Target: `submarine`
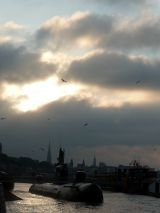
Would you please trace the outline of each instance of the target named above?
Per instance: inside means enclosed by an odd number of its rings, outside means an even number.
[[[103,194],[101,189],[100,186],[94,183],[86,182],[86,173],[83,171],[77,171],[76,173],[76,177],[74,181],[70,183],[66,181],[64,181],[68,174],[67,170],[67,166],[64,162],[64,152],[60,147],[59,153],[58,162],[56,165],[56,179],[54,183],[36,183],[32,185],[29,189],[29,192],[34,194],[51,197],[57,199],[65,200],[69,201],[78,202],[83,202],[87,203],[98,204],[103,202]]]
[[[101,190],[98,186],[98,185],[90,183],[77,183],[75,184],[71,183],[60,185],[49,183],[44,183],[40,184],[33,184],[28,191],[34,194],[46,196],[51,197],[58,199],[76,202],[96,203],[102,203],[103,199],[103,195]]]

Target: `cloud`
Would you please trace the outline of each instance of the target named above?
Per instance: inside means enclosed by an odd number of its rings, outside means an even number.
[[[10,114],[5,121],[1,123],[1,136],[9,154],[16,155],[27,155],[36,158],[42,159],[41,153],[39,151],[38,147],[43,144],[46,148],[48,146],[48,142],[52,139],[52,146],[55,151],[59,147],[60,143],[66,150],[70,151],[70,157],[77,155],[76,162],[83,156],[78,154],[80,151],[87,150],[93,155],[93,150],[97,150],[97,158],[106,162],[110,161],[114,164],[125,163],[125,159],[127,159],[126,164],[128,163],[132,150],[134,155],[136,151],[132,147],[154,146],[158,146],[159,142],[159,128],[160,120],[157,114],[159,114],[159,106],[148,105],[146,106],[125,106],[122,108],[109,108],[107,109],[93,108],[85,101],[78,101],[75,99],[70,99],[66,101],[61,100],[50,104],[33,113],[29,112],[24,114]],[[125,150],[130,150],[128,155],[126,151],[126,158],[124,158],[119,154]],[[148,159],[146,153],[141,152],[141,157]],[[88,127],[83,126],[84,122],[88,122]],[[121,149],[113,148],[121,145],[123,145]],[[37,153],[32,153],[30,149],[35,149]],[[160,161],[156,158],[153,162],[153,164]],[[105,154],[109,152],[112,153],[112,157]],[[123,149],[128,146],[130,146],[130,148]],[[102,154],[102,146],[104,148]],[[54,155],[57,155],[54,150]]]
[[[13,39],[9,36],[0,36],[0,44],[7,43],[11,41]]]
[[[26,48],[23,46],[14,46],[11,44],[6,43],[0,45],[0,81],[1,83],[6,81],[8,82],[15,83],[21,83],[38,80],[38,79],[47,77],[55,72],[55,67],[53,64],[51,65],[44,63],[43,64],[40,60],[40,55],[37,53],[28,52]]]
[[[18,24],[17,23],[13,21],[10,21],[3,24],[0,24],[0,30],[22,30],[27,28],[27,26]]]
[[[155,90],[159,90],[159,84],[160,74],[159,70],[160,62],[159,60],[153,60],[149,58],[141,56],[129,56],[124,54],[120,54],[115,52],[99,52],[91,55],[82,59],[76,60],[72,62],[66,74],[66,78],[69,79],[86,84],[94,85],[99,87],[103,87],[115,89],[137,89],[139,86],[144,89]],[[141,81],[140,85],[135,84],[138,80],[142,80]]]
[[[88,48],[92,49],[96,48],[113,49],[120,51],[137,51],[145,53],[145,49],[151,52],[154,50],[159,50],[160,37],[159,16],[154,15],[151,11],[145,10],[137,16],[127,18],[122,16],[112,16],[106,15],[92,14],[88,12],[78,12],[69,17],[54,17],[46,22],[39,28],[35,34],[35,41],[38,47],[51,49],[55,51],[67,49],[75,49],[75,47],[81,49]]]
[[[25,43],[26,40],[28,40],[29,34],[29,26],[23,25],[21,25],[13,21],[8,21],[8,22],[1,24],[0,25],[0,31],[1,29],[0,37],[0,43],[4,43],[5,42],[7,43],[8,42],[16,44],[17,43]],[[3,41],[2,39],[3,38],[4,38]],[[1,41],[2,40],[2,41],[2,42]]]
[[[43,46],[41,47],[47,46],[48,48],[52,48],[55,50],[63,48],[71,47],[75,48],[75,45],[81,46],[82,43],[88,45],[88,46],[93,45],[98,42],[100,38],[101,40],[101,35],[103,36],[111,31],[114,20],[114,18],[106,15],[97,15],[91,14],[88,12],[76,12],[76,13],[69,17],[54,17],[43,24],[41,28],[36,32],[35,36],[37,44]]]
[[[142,52],[145,54],[145,50],[150,50],[151,52],[154,50],[159,50],[160,46],[159,47],[160,39],[159,41],[160,34],[160,30],[159,23],[160,19],[159,16],[153,15],[153,13],[149,12],[144,12],[142,14],[135,18],[135,17],[131,19],[121,19],[119,23],[118,22],[116,27],[115,25],[114,31],[112,31],[111,35],[108,39],[104,39],[100,41],[102,42],[100,45],[116,49],[133,51],[131,50]]]

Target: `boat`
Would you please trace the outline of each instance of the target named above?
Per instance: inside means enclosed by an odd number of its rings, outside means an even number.
[[[67,177],[68,173],[67,170],[67,166],[64,162],[64,153],[62,149],[60,147],[59,153],[58,162],[56,165],[56,179],[54,183],[36,183],[34,184],[29,188],[29,192],[32,193],[36,194],[64,200],[78,202],[82,202],[98,204],[103,202],[103,194],[101,189],[100,186],[94,183],[90,183],[85,182],[86,178],[86,173],[83,171],[77,171],[75,180],[72,182],[67,182]]]

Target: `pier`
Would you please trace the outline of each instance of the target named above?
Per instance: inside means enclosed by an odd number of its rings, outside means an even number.
[[[6,209],[5,200],[4,194],[3,187],[2,183],[0,183],[0,213],[6,213]]]

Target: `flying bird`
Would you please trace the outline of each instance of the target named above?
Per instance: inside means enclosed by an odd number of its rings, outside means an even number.
[[[7,117],[1,117],[0,119],[3,120],[7,119],[5,118]]]
[[[65,83],[67,82],[65,79],[61,78],[61,81]]]
[[[153,151],[156,151],[158,149],[155,147],[153,147]]]
[[[42,146],[41,149],[40,147],[41,151],[45,151],[45,150]]]
[[[137,79],[136,84],[138,84],[142,81],[140,80],[138,80]]]
[[[88,123],[84,123],[83,126],[88,126]]]

